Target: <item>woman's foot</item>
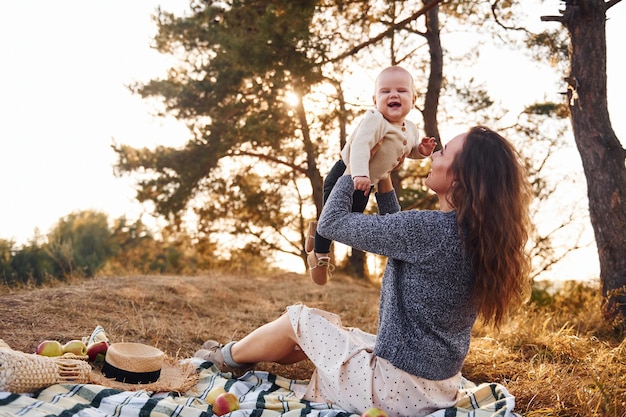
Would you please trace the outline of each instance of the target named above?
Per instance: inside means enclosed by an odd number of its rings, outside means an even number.
[[[319,285],[325,285],[330,278],[332,271],[336,268],[330,262],[329,254],[320,254],[313,252],[309,252],[307,256],[307,261],[309,266],[309,270],[312,281]]]
[[[230,372],[234,377],[238,378],[245,374],[249,370],[253,368],[256,364],[252,363],[238,364],[240,366],[232,366],[226,363],[222,349],[225,346],[213,340],[209,340],[203,344],[202,349],[195,352],[194,356],[211,362],[222,372]]]

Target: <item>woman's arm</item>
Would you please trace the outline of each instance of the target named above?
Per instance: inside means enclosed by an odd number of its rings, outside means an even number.
[[[349,175],[344,175],[337,182],[325,204],[318,222],[317,231],[323,237],[342,243],[360,250],[401,259],[414,261],[415,254],[407,250],[410,246],[410,242],[416,238],[412,231],[415,227],[414,213],[404,212],[399,212],[400,208],[394,191],[376,194],[379,210],[383,215],[362,214],[351,210],[353,191],[352,181]]]
[[[390,176],[386,176],[388,177],[378,182],[378,189],[376,194],[376,198],[378,205],[379,214],[387,214],[399,212],[401,209]]]

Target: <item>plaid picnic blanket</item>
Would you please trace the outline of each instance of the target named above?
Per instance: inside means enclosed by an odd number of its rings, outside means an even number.
[[[219,386],[237,395],[240,402],[240,409],[230,413],[229,417],[359,417],[326,403],[314,403],[298,399],[293,391],[296,384],[307,385],[307,381],[290,380],[270,373],[256,371],[250,372],[238,379],[229,378],[231,374],[221,374],[214,366],[197,358],[191,358],[184,361],[192,361],[199,371],[199,382],[190,390],[182,394],[168,392],[122,391],[92,384],[56,384],[32,394],[18,394],[0,391],[0,416],[13,417],[71,416],[84,417],[116,416],[123,417],[209,417],[213,415],[211,406],[205,400],[210,391]],[[464,379],[462,388],[465,394],[453,408],[436,411],[430,417],[456,417],[519,416],[512,412],[516,401],[503,386],[495,383],[476,385]]]

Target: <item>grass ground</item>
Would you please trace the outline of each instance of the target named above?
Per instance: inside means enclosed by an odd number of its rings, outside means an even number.
[[[277,273],[252,276],[217,272],[201,276],[152,276],[106,277],[50,285],[44,288],[0,289],[0,337],[14,349],[32,353],[42,340],[53,339],[63,342],[89,335],[96,325],[102,325],[113,342],[128,341],[144,343],[158,347],[173,356],[189,357],[209,338],[225,341],[236,340],[260,325],[279,316],[287,305],[298,302],[335,312],[341,316],[344,324],[372,332],[376,332],[379,289],[376,285],[338,275],[324,287],[313,285],[307,276],[290,273]],[[497,382],[505,385],[516,398],[516,411],[525,416],[599,416],[626,417],[626,341],[601,321],[599,291],[578,285],[570,287],[555,296],[542,292],[541,302],[530,304],[520,311],[499,334],[477,325],[463,372],[465,377],[475,382]],[[288,366],[262,364],[259,368],[297,379],[308,379],[313,368],[309,362]]]

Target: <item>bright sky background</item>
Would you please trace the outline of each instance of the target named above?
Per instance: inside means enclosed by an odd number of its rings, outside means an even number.
[[[20,245],[34,238],[36,228],[45,235],[60,218],[78,210],[97,210],[107,212],[111,219],[126,215],[132,221],[142,213],[142,207],[135,201],[132,181],[114,177],[112,167],[116,159],[111,147],[112,141],[137,147],[161,145],[179,146],[189,137],[184,126],[172,119],[158,119],[151,116],[149,105],[126,88],[129,83],[148,80],[163,75],[170,62],[149,47],[156,30],[151,18],[157,6],[178,13],[187,8],[188,0],[137,1],[121,0],[58,0],[29,0],[0,2],[0,53],[2,57],[0,69],[0,177],[3,185],[0,207],[0,239],[12,239]],[[623,101],[626,91],[623,75],[626,67],[621,44],[626,36],[626,3],[611,8],[607,22],[609,105],[614,130],[625,144],[626,120]],[[499,88],[498,83],[506,82],[510,97],[527,96],[537,82],[538,69],[531,67],[520,72],[517,85],[491,77],[491,88]],[[560,1],[543,1],[544,9],[536,14],[557,14]],[[576,268],[582,279],[597,272],[597,259],[586,269]],[[553,91],[537,91],[533,97],[555,99]],[[517,65],[500,61],[509,70]]]

